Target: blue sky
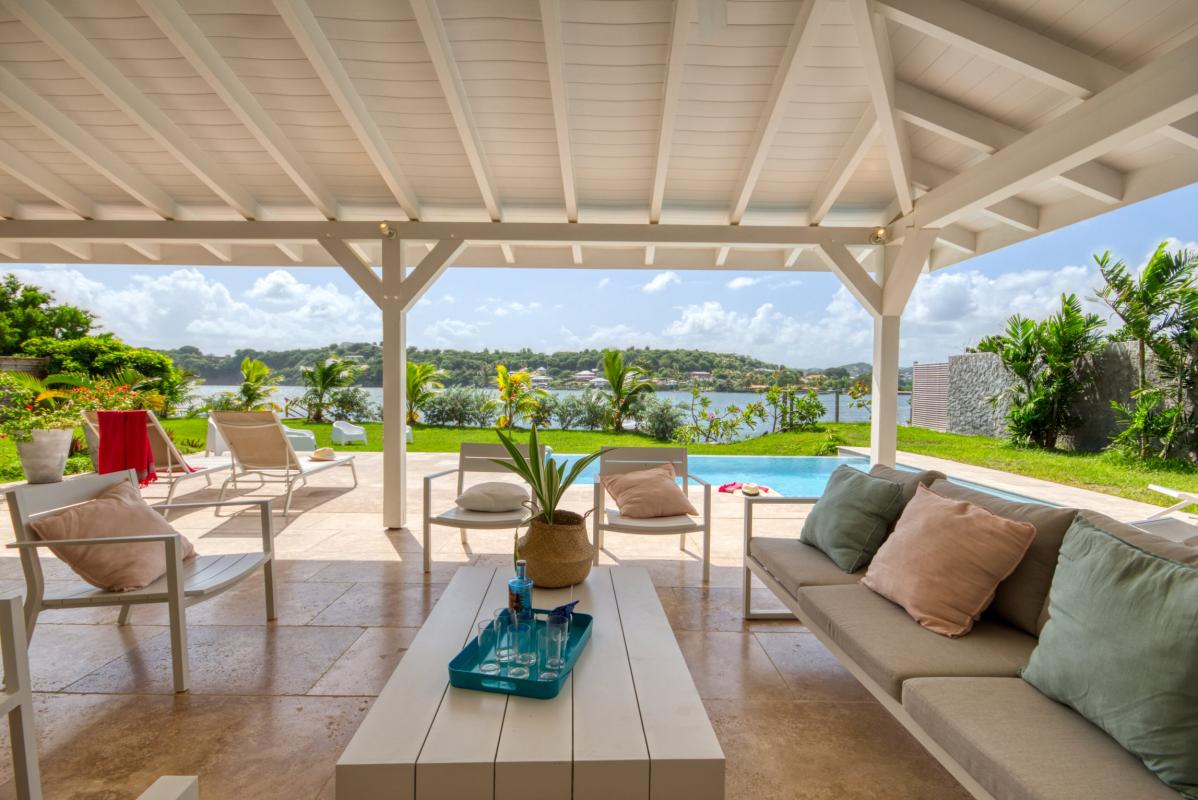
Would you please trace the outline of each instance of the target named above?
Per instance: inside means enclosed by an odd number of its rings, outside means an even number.
[[[871,329],[869,318],[830,273],[677,272],[568,270],[450,269],[409,316],[409,342],[416,346],[470,349],[527,347],[550,351],[584,347],[673,346],[743,353],[797,367],[820,367],[870,359]],[[57,265],[33,264],[12,268],[21,278],[53,289],[59,298],[96,311],[103,327],[138,345],[167,348],[192,343],[207,352],[228,353],[240,347],[287,349],[343,341],[378,341],[378,313],[347,276],[337,269],[274,270],[262,268]],[[1052,308],[1063,290],[1089,296],[1098,282],[1091,255],[1108,249],[1136,265],[1162,240],[1193,245],[1198,239],[1198,184],[1053,232],[922,277],[903,320],[901,363],[941,360],[997,330],[1011,313],[1041,316]]]

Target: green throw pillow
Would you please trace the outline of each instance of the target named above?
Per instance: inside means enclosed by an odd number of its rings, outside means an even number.
[[[1049,617],[1022,677],[1044,694],[1075,709],[1142,760],[1162,780],[1188,798],[1198,798],[1198,569],[1137,548],[1079,516],[1065,535],[1049,596]]]
[[[883,542],[903,507],[903,491],[900,485],[892,481],[872,476],[850,466],[842,465],[831,474],[823,494],[812,508],[801,531],[801,541],[822,551],[845,572],[852,573],[867,566]]]

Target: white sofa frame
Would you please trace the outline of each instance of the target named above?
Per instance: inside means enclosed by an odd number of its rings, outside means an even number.
[[[433,525],[459,528],[462,545],[468,545],[467,529],[488,530],[517,529],[531,517],[531,507],[517,512],[469,512],[454,506],[438,514],[432,512],[432,483],[435,479],[450,475],[457,474],[457,494],[461,495],[465,487],[465,479],[468,474],[514,474],[498,462],[512,463],[512,458],[503,445],[496,443],[465,443],[460,446],[457,467],[441,471],[425,476],[423,483],[423,568],[426,573],[431,570],[431,530]],[[517,444],[517,448],[526,458],[529,454],[528,444]],[[543,445],[539,447],[538,457],[544,458],[546,449]]]
[[[750,555],[749,548],[754,529],[754,509],[762,505],[787,505],[814,504],[818,497],[768,497],[744,497],[744,560],[743,605],[744,618],[748,620],[771,619],[803,619],[798,600],[758,561]],[[997,800],[994,796],[979,784],[965,768],[936,742],[893,696],[866,672],[818,626],[806,627],[896,720],[977,800]],[[786,612],[753,611],[751,607],[751,583],[754,575],[790,610]]]
[[[199,800],[198,778],[194,776],[161,776],[139,796],[138,800]]]
[[[711,519],[711,484],[688,471],[688,455],[685,447],[614,447],[603,450],[600,456],[597,479],[594,483],[594,500],[592,520],[592,530],[594,549],[594,563],[598,566],[604,531],[648,535],[679,535],[679,550],[685,551],[686,535],[693,532],[702,533],[702,581],[708,583],[710,576]],[[689,484],[692,480],[703,488],[702,518],[694,522],[688,517],[685,522],[678,524],[664,524],[658,519],[639,520],[621,517],[619,523],[608,522],[605,515],[605,491],[599,479],[604,476],[627,473],[670,463],[676,476],[682,478],[682,491],[688,495]]]
[[[0,652],[3,662],[5,680],[3,691],[0,695],[0,711],[8,717],[15,787],[18,800],[41,800],[42,796],[32,701],[32,688],[25,627],[20,596],[0,599]]]
[[[261,521],[262,551],[197,557],[183,562],[180,533],[106,537],[48,542],[38,539],[28,525],[37,518],[94,498],[107,489],[127,480],[136,488],[137,474],[132,470],[101,475],[90,474],[52,484],[24,485],[10,489],[7,499],[17,542],[7,545],[19,551],[27,588],[24,607],[26,637],[31,640],[39,613],[44,609],[121,606],[117,624],[128,625],[133,605],[165,603],[168,607],[174,689],[180,693],[189,690],[188,642],[185,615],[186,608],[220,594],[261,568],[264,576],[267,621],[276,619],[277,598],[273,573],[274,545],[270,498],[160,504],[152,506],[162,514],[170,510],[240,506],[257,507]],[[163,577],[141,589],[125,592],[109,592],[78,581],[60,593],[48,595],[39,556],[40,549],[74,544],[103,545],[139,542],[160,542],[165,550],[167,570]]]

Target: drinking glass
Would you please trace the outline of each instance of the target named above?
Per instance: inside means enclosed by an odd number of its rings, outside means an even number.
[[[530,665],[536,662],[535,646],[536,642],[534,625],[526,622],[516,622],[510,625],[509,634],[514,656],[507,669],[507,676],[514,678],[528,678],[530,671]]]
[[[496,632],[496,659],[499,664],[507,664],[513,660],[514,654],[511,631],[512,623],[512,615],[507,607],[495,609],[493,622]]]
[[[538,665],[539,663],[538,681],[549,681],[556,680],[560,675],[560,668],[551,667],[549,663],[554,652],[548,627],[542,627],[537,634],[537,649],[539,656]]]
[[[547,618],[546,627],[546,661],[545,666],[551,669],[560,670],[565,666],[565,651],[569,630],[569,618],[563,615],[551,615]]]
[[[496,624],[494,620],[485,620],[478,622],[477,626],[478,634],[477,638],[479,651],[479,671],[484,674],[489,675],[497,674],[500,670],[497,655],[498,633]]]

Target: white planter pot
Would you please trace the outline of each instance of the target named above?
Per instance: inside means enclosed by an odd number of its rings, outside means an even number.
[[[46,430],[34,430],[30,441],[16,443],[21,463],[28,483],[35,484],[60,482],[63,478],[73,433],[72,429],[48,429]]]

